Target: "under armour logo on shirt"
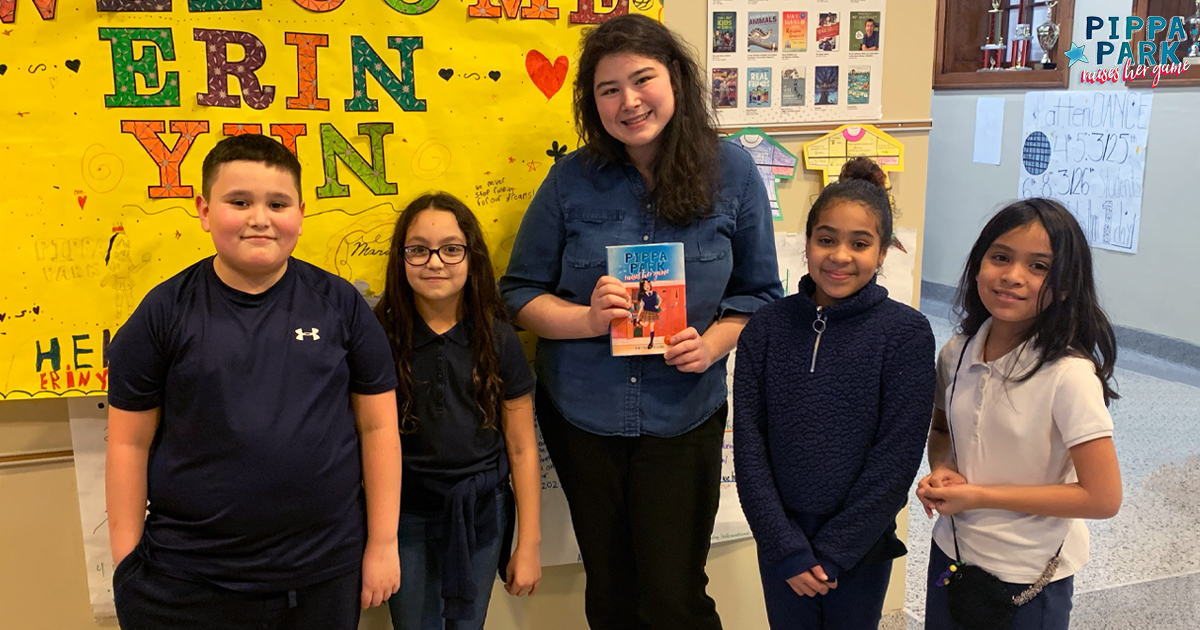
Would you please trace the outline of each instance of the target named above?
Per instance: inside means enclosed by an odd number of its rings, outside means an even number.
[[[320,339],[319,333],[319,329],[313,328],[308,332],[303,331],[300,327],[295,330],[297,340],[303,340],[307,337],[315,341]]]

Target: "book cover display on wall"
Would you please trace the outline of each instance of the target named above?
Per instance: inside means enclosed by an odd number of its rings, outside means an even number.
[[[709,0],[709,18],[712,26],[707,58],[712,84],[712,98],[721,126],[747,126],[843,120],[878,120],[882,118],[882,72],[886,27],[885,0]]]

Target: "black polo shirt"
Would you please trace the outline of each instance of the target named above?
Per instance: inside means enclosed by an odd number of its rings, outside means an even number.
[[[414,323],[412,368],[414,396],[412,410],[416,420],[416,430],[402,435],[403,461],[402,511],[442,511],[446,491],[457,482],[496,467],[505,448],[503,429],[499,422],[492,428],[482,428],[483,418],[476,401],[473,380],[472,325],[466,318],[442,335],[436,335],[418,314]],[[534,380],[519,339],[510,324],[496,320],[494,324],[500,375],[504,383],[504,399],[511,400],[528,394],[534,389]]]
[[[141,552],[151,564],[167,573],[247,592],[275,592],[303,587],[353,571],[360,566],[366,538],[359,441],[350,396],[388,392],[398,384],[385,332],[361,296],[347,281],[292,257],[284,276],[264,293],[252,295],[229,288],[216,275],[209,257],[153,288],[114,337],[110,349],[109,403],[120,410],[143,411],[161,407],[161,418],[150,450],[147,475],[149,508]]]

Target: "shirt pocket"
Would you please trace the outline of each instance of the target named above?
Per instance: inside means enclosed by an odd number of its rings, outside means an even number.
[[[607,265],[607,255],[606,246],[619,244],[619,233],[625,212],[619,209],[577,208],[579,209],[566,208],[564,212],[565,244],[563,258],[568,265],[575,268],[587,268]]]
[[[732,254],[732,238],[737,228],[737,205],[730,202],[718,202],[709,216],[699,221],[693,233],[692,247],[686,247],[689,242],[685,241],[685,262],[709,262],[724,259]]]

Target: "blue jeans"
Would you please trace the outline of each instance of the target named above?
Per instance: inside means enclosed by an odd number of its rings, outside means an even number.
[[[496,489],[498,531],[502,534],[477,549],[472,561],[474,579],[479,589],[474,620],[460,621],[443,619],[442,580],[442,544],[443,516],[442,512],[402,512],[400,520],[399,545],[401,568],[401,589],[388,600],[394,630],[482,630],[493,585],[498,576],[497,569],[505,527],[512,515],[507,513],[505,495],[509,491],[506,482]]]
[[[1049,583],[1035,598],[1018,609],[1008,630],[1068,630],[1070,613],[1072,608],[1073,576]],[[938,579],[954,560],[941,551],[937,544],[933,542],[927,578],[925,630],[963,630],[961,626],[955,623],[950,615],[945,587],[941,586]],[[1019,594],[1029,585],[1005,583],[1011,594]]]

